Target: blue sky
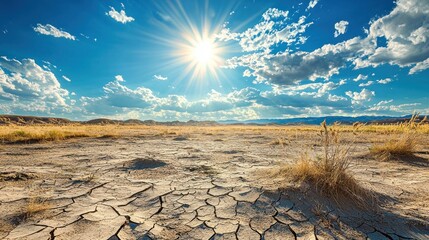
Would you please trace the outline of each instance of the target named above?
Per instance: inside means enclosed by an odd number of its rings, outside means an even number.
[[[334,115],[403,115],[417,111],[429,114],[429,2],[420,0],[335,1],[331,0],[315,0],[285,1],[271,0],[161,1],[101,0],[47,1],[18,0],[3,3],[0,12],[0,114],[16,114],[58,116],[76,119],[89,119],[99,117],[126,119],[130,118],[164,120],[242,120],[264,118],[281,118]]]

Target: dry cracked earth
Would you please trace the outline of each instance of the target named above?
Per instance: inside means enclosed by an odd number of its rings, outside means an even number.
[[[284,147],[268,144],[277,137],[261,133],[247,132],[234,134],[194,134],[186,137],[174,136],[150,136],[119,138],[78,139],[55,143],[2,145],[0,158],[2,177],[0,184],[0,238],[5,239],[265,239],[429,239],[428,188],[429,179],[427,159],[429,155],[424,148],[413,164],[402,162],[380,162],[365,155],[370,143],[362,141],[354,151],[355,160],[351,169],[356,178],[366,187],[375,191],[383,200],[377,209],[360,209],[349,203],[340,207],[326,196],[319,195],[308,186],[289,187],[264,175],[264,169],[270,169],[285,161],[292,162],[303,147],[311,145],[314,135],[309,133],[293,139]]]

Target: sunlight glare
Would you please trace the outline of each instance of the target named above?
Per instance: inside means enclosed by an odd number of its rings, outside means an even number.
[[[214,47],[212,43],[208,40],[204,40],[196,44],[193,50],[193,56],[198,62],[200,64],[206,65],[213,61],[214,53]]]

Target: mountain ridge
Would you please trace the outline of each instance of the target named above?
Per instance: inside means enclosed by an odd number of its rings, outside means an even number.
[[[367,123],[376,123],[378,124],[403,122],[409,120],[412,115],[407,115],[398,117],[392,116],[371,116],[365,115],[352,117],[348,116],[335,116],[313,117],[292,118],[282,119],[262,119],[246,120],[242,121],[234,120],[206,121],[197,121],[193,120],[185,121],[166,121],[164,122],[152,120],[141,120],[137,119],[119,120],[104,118],[98,118],[85,121],[75,121],[64,118],[50,117],[27,116],[17,115],[0,115],[0,125],[32,125],[49,124],[60,125],[77,124],[100,125],[112,124],[125,125],[148,125],[187,126],[202,126],[225,125],[295,125],[315,125],[320,123],[325,120],[329,125],[335,122],[339,122],[343,124],[352,124],[356,122]],[[423,115],[419,118],[422,119]]]

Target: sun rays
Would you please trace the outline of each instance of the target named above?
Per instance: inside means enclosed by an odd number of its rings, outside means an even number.
[[[214,81],[220,85],[225,78],[221,67],[224,63],[224,56],[231,52],[230,47],[223,41],[219,41],[216,36],[227,21],[229,15],[229,11],[224,11],[222,15],[214,17],[207,7],[200,8],[199,15],[199,21],[195,21],[195,16],[190,15],[189,11],[184,9],[180,2],[169,2],[165,4],[159,3],[158,9],[163,9],[157,13],[159,16],[156,23],[164,34],[161,36],[149,36],[153,41],[165,46],[164,50],[160,54],[165,58],[160,67],[160,71],[166,70],[178,72],[175,77],[176,81],[186,80],[189,86],[201,85],[202,86]],[[233,5],[228,8],[233,9]]]

